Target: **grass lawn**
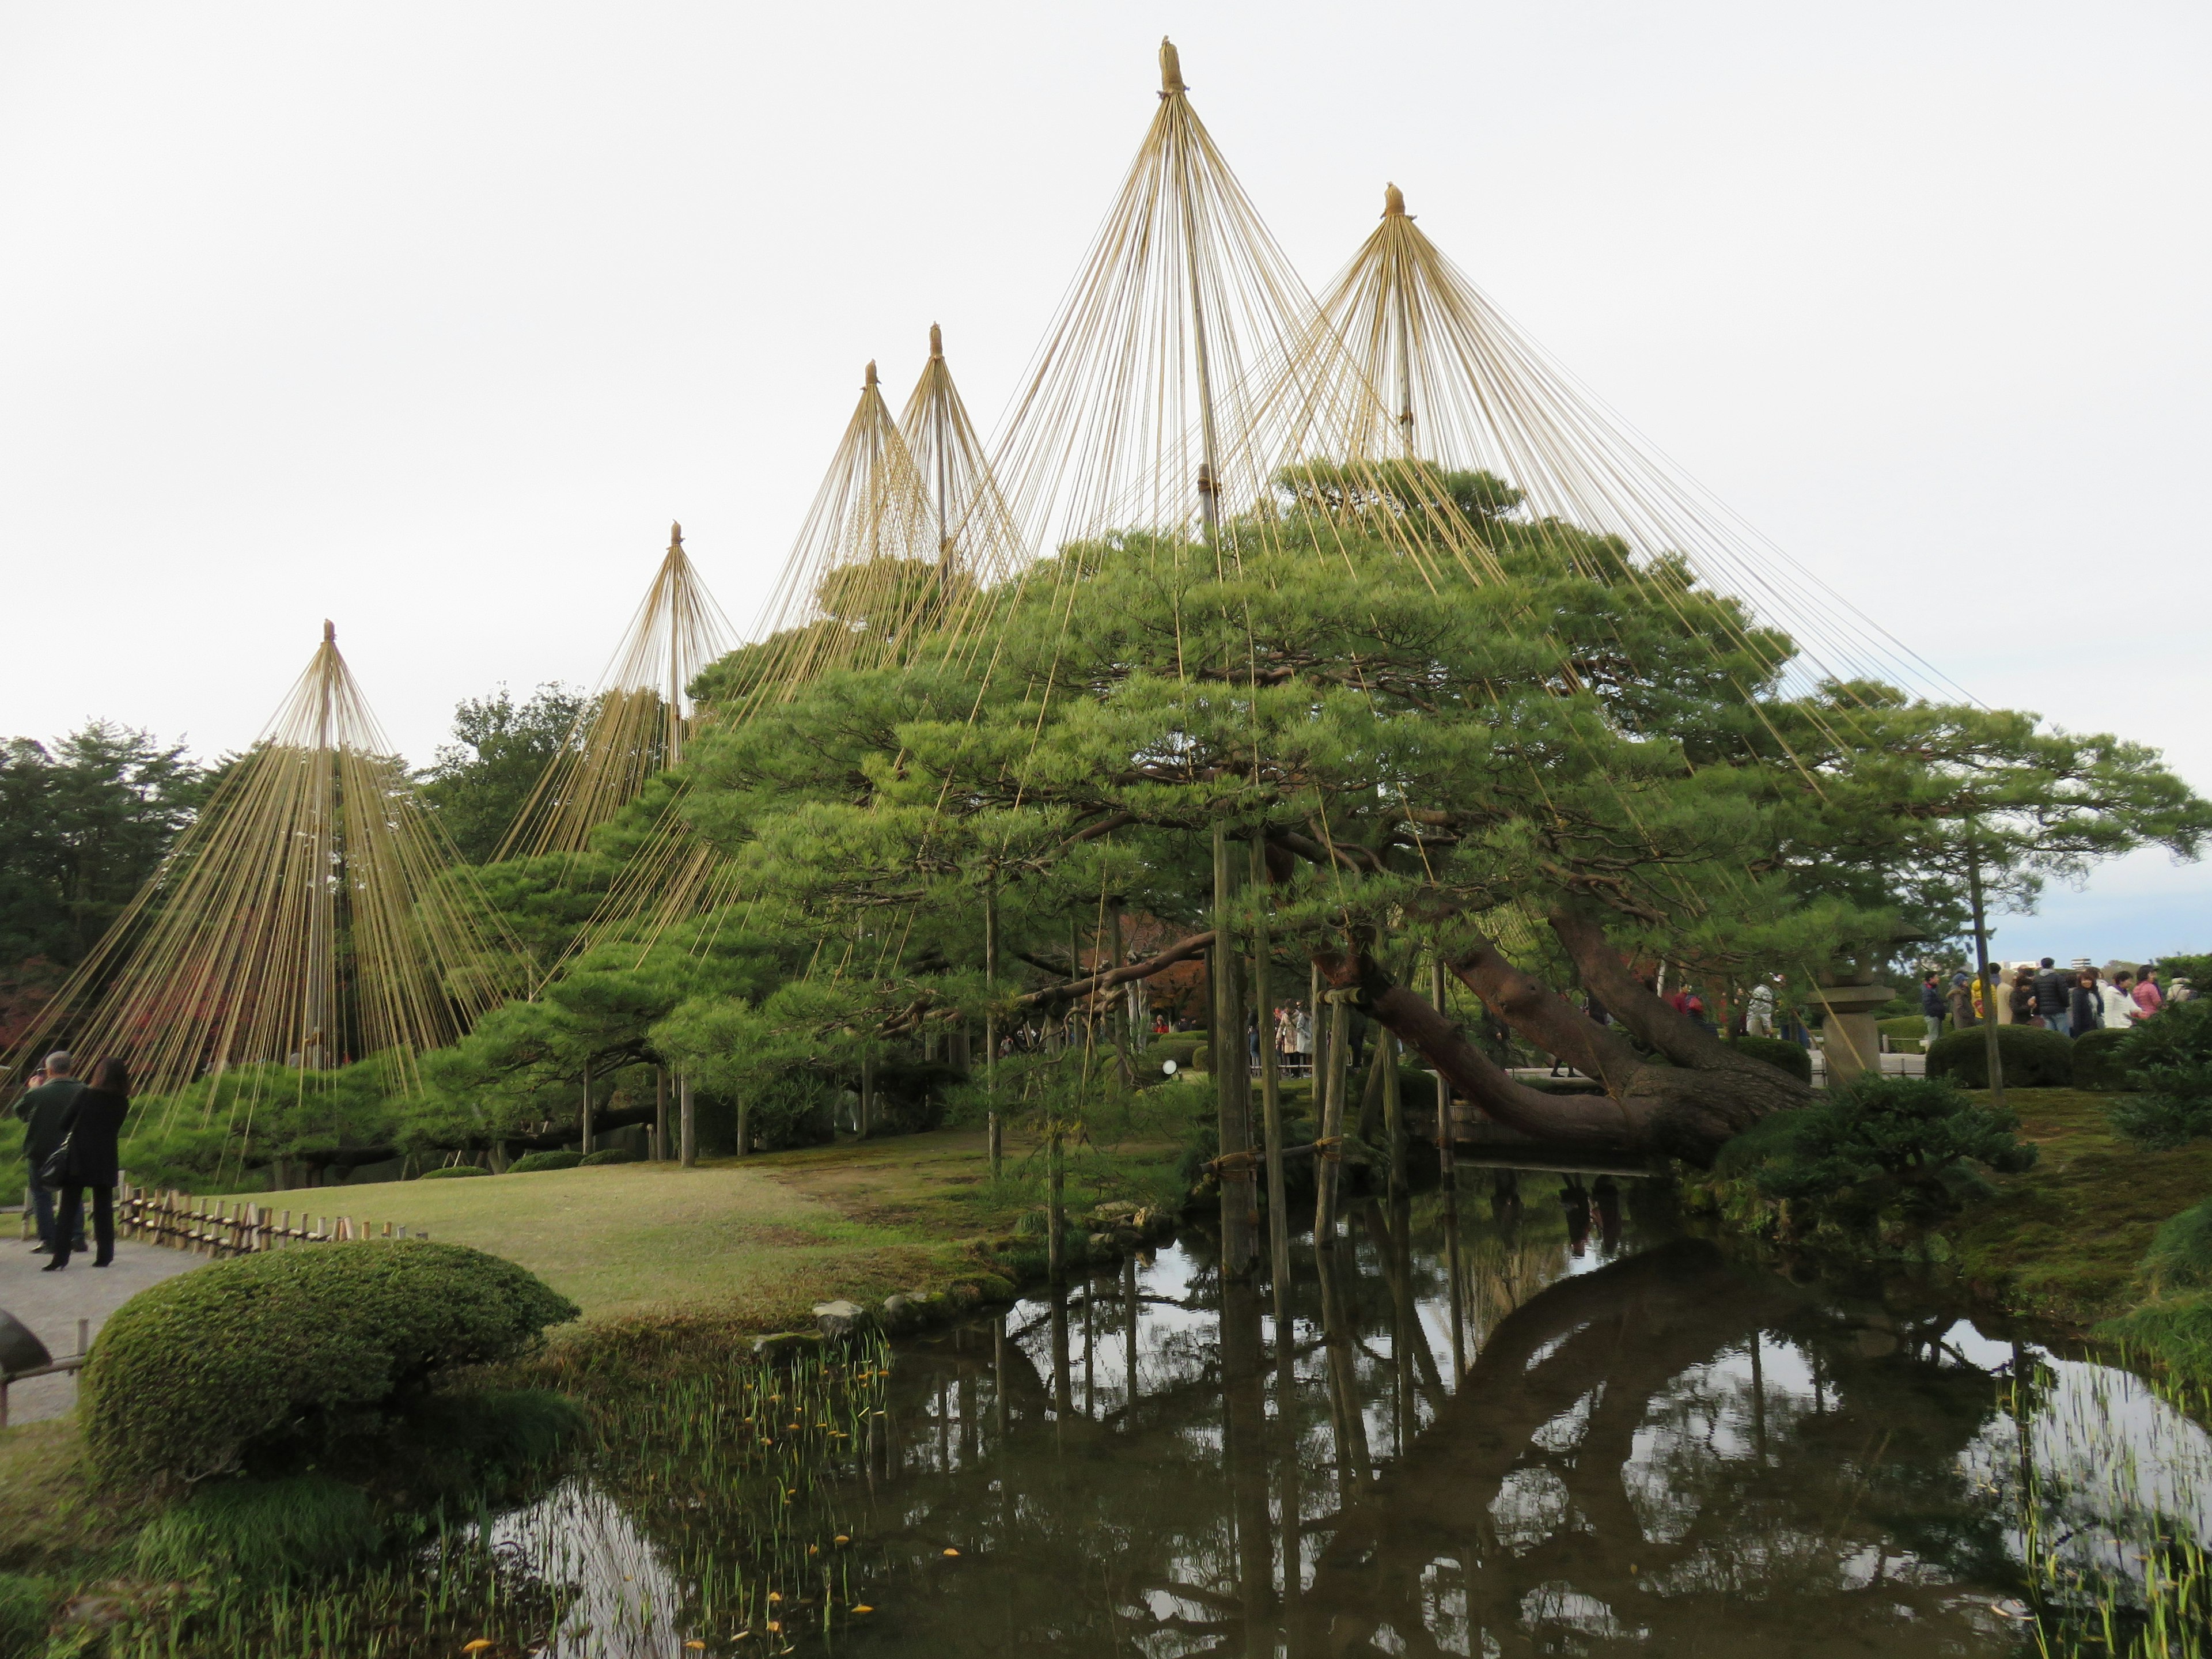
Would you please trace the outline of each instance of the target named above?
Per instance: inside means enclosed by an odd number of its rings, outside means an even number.
[[[2008,1090],[2007,1104],[2020,1116],[2023,1133],[2042,1149],[2037,1167],[2020,1176],[1997,1177],[1998,1197],[1973,1206],[1947,1232],[1967,1274],[2014,1306],[2086,1323],[2122,1311],[2138,1299],[2132,1280],[2159,1225],[2212,1194],[2212,1141],[2198,1141],[2169,1152],[2139,1152],[2112,1132],[2104,1115],[2111,1096],[2072,1090]]]
[[[1042,1159],[1034,1143],[1009,1136],[1004,1180],[991,1182],[983,1131],[963,1128],[707,1163],[688,1172],[672,1164],[635,1164],[469,1179],[382,1183],[247,1196],[263,1204],[304,1206],[316,1216],[343,1214],[380,1231],[385,1223],[488,1251],[526,1267],[580,1304],[590,1322],[698,1312],[743,1328],[775,1331],[809,1324],[813,1304],[842,1295],[865,1302],[901,1289],[939,1287],[994,1268],[977,1250],[980,1242],[1011,1231],[1021,1213],[1043,1200]],[[1154,1202],[1168,1195],[1180,1146],[1175,1090],[1146,1091],[1146,1115],[1115,1123],[1110,1145],[1071,1151],[1067,1197],[1072,1207],[1123,1195]]]

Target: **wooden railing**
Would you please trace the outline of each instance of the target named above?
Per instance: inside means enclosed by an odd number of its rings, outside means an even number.
[[[297,1212],[245,1200],[211,1200],[172,1190],[160,1191],[125,1185],[118,1190],[115,1221],[118,1237],[217,1257],[256,1253],[297,1243],[353,1242],[376,1237],[410,1237],[408,1227],[385,1222],[380,1231],[349,1217]],[[418,1230],[412,1237],[428,1238],[428,1231]]]

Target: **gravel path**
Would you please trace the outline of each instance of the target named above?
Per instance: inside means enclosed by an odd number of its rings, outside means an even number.
[[[143,1243],[118,1242],[115,1261],[106,1268],[94,1269],[90,1255],[74,1256],[61,1273],[42,1272],[46,1256],[32,1253],[30,1243],[0,1237],[0,1306],[33,1330],[56,1358],[76,1351],[78,1321],[88,1321],[88,1335],[95,1336],[109,1314],[141,1290],[209,1260],[193,1254]],[[9,1421],[17,1425],[62,1415],[76,1403],[76,1378],[65,1375],[35,1378],[12,1385],[9,1395]]]

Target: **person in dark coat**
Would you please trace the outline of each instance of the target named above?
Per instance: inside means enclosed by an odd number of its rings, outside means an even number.
[[[2085,970],[2077,975],[2069,993],[2069,1036],[2077,1038],[2103,1025],[2104,1001],[2093,971]]]
[[[47,1056],[41,1072],[45,1080],[27,1091],[14,1107],[15,1115],[25,1123],[24,1152],[27,1166],[29,1190],[40,1237],[34,1251],[46,1254],[53,1249],[58,1191],[40,1180],[40,1171],[63,1139],[64,1120],[84,1085],[75,1075],[75,1061],[68,1051],[58,1050]],[[86,1244],[80,1228],[73,1236],[73,1247],[81,1251]]]
[[[2040,969],[2033,979],[2035,1012],[2045,1028],[2070,1036],[2071,1033],[2070,1004],[2075,975],[2056,969],[2052,958],[2046,957],[2040,960]]]
[[[56,1246],[44,1271],[57,1271],[67,1267],[72,1237],[82,1241],[85,1189],[89,1187],[94,1194],[94,1235],[97,1248],[94,1265],[103,1268],[112,1262],[114,1249],[113,1198],[119,1175],[118,1136],[128,1110],[129,1075],[125,1061],[110,1056],[98,1062],[90,1082],[71,1104],[63,1126],[69,1140],[66,1173],[62,1185],[63,1204],[56,1228]]]

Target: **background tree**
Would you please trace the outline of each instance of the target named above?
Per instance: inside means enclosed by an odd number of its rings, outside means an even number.
[[[488,696],[463,701],[455,710],[453,740],[436,750],[434,763],[423,774],[423,794],[465,860],[479,865],[492,859],[554,759],[564,750],[586,708],[588,699],[574,687],[548,683],[519,702],[504,685]]]
[[[49,746],[20,737],[0,747],[0,1047],[5,1047],[73,965],[88,951],[156,868],[205,796],[207,775],[185,757],[183,744],[165,744],[145,732],[97,720]]]

